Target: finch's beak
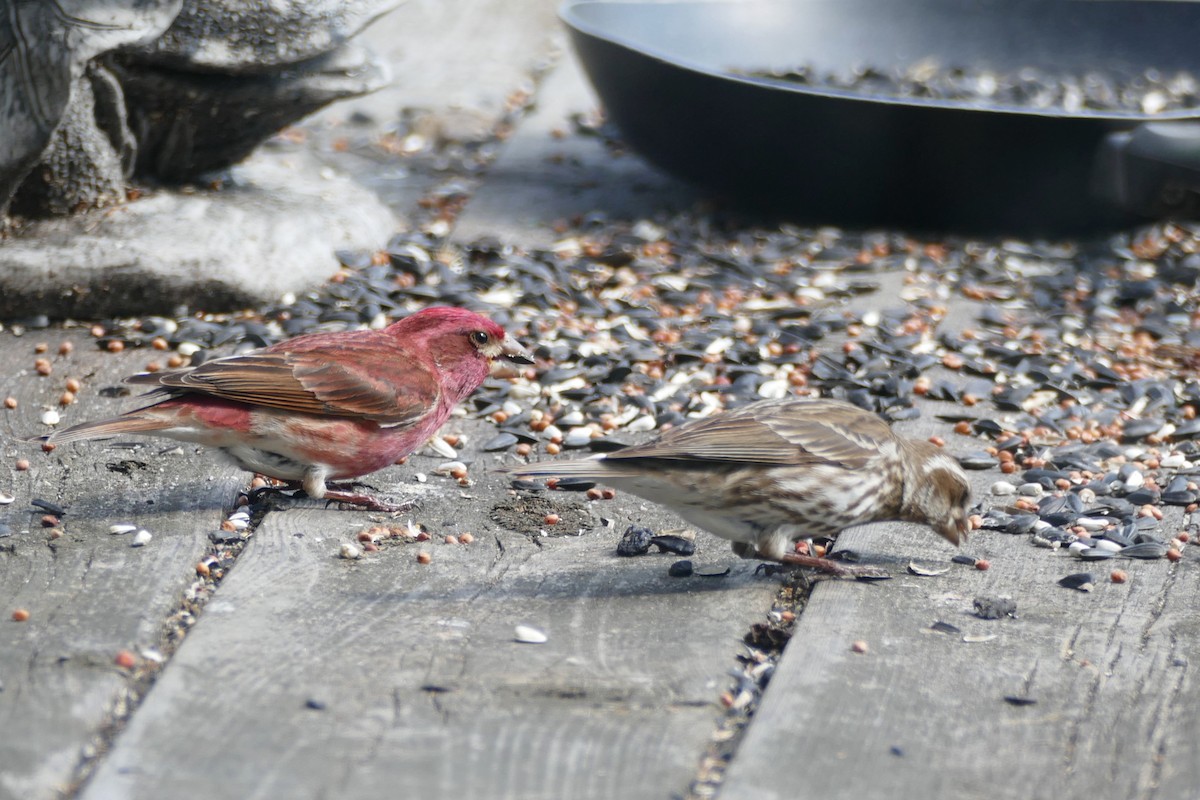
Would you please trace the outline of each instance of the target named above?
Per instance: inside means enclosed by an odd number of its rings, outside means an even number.
[[[968,538],[969,523],[964,513],[955,513],[952,518],[943,526],[936,530],[938,533],[956,546],[965,543]]]
[[[533,364],[534,360],[530,351],[523,346],[510,335],[506,335],[501,344],[500,356],[506,359],[519,364]]]

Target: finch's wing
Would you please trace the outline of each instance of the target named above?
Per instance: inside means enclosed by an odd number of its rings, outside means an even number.
[[[860,468],[878,454],[878,445],[894,437],[887,424],[875,415],[847,408],[841,403],[812,402],[754,405],[694,422],[668,431],[655,441],[606,454],[606,461],[617,462],[623,459],[644,458],[683,461],[715,461],[797,465],[820,463],[835,463],[848,468]]]
[[[132,376],[130,383],[151,384],[165,390],[194,392],[255,405],[303,413],[367,418],[387,427],[411,422],[427,413],[437,402],[440,394],[438,381],[430,369],[416,360],[398,364],[396,348],[382,348],[375,342],[349,340],[325,350],[309,349],[301,352],[266,350],[212,360],[192,369]]]

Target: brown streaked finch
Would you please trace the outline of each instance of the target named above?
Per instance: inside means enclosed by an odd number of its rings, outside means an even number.
[[[844,567],[830,560],[795,552],[794,542],[804,538],[835,535],[845,528],[869,522],[902,521],[924,523],[955,545],[966,539],[970,484],[957,461],[930,442],[898,437],[881,417],[840,400],[796,399],[762,401],[679,425],[647,443],[583,459],[531,463],[507,471],[522,478],[569,477],[593,480],[667,506],[693,525],[730,540],[738,555],[817,568],[833,574],[853,575],[873,572]]]
[[[219,449],[240,467],[302,488],[309,497],[346,503],[383,511],[402,509],[365,494],[328,488],[326,481],[354,479],[395,463],[427,442],[445,422],[456,405],[483,384],[494,358],[533,363],[528,351],[491,320],[464,309],[431,306],[381,329],[308,334],[248,353],[215,359],[192,368],[131,376],[126,382],[156,387],[146,397],[164,399],[112,418],[78,424],[49,434],[47,441],[57,444],[131,434],[160,436]]]

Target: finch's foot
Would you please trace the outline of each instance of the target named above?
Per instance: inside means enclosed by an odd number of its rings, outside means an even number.
[[[243,491],[239,493],[239,497],[246,497],[246,505],[253,506],[278,499],[291,500],[293,495],[287,493],[297,489],[299,484],[278,486],[269,485],[256,488],[249,491]]]
[[[356,492],[327,489],[323,499],[327,502],[334,502],[357,506],[369,511],[392,513],[411,511],[419,505],[416,501],[408,501],[397,504],[381,500],[371,495]]]
[[[878,580],[887,579],[891,577],[887,572],[879,568],[866,565],[853,565],[841,563],[827,558],[795,553],[787,553],[774,560],[784,564],[813,568],[834,577],[867,580]]]

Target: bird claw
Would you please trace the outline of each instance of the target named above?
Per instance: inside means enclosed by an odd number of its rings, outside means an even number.
[[[245,497],[247,506],[253,506],[281,501],[289,501],[304,497],[303,490],[293,486],[277,486],[267,485],[248,491],[239,492],[239,497]],[[294,490],[295,494],[288,494]]]
[[[851,578],[862,581],[873,581],[890,579],[891,575],[881,568],[869,565],[847,564],[838,562],[827,558],[800,554],[788,553],[777,559],[780,563],[816,569],[830,577],[839,578]]]
[[[368,511],[387,513],[400,513],[413,510],[419,506],[418,502],[414,500],[407,501],[400,503],[391,503],[377,498],[371,495],[337,490],[327,490],[324,498],[327,508],[330,503],[335,503],[355,506]]]

